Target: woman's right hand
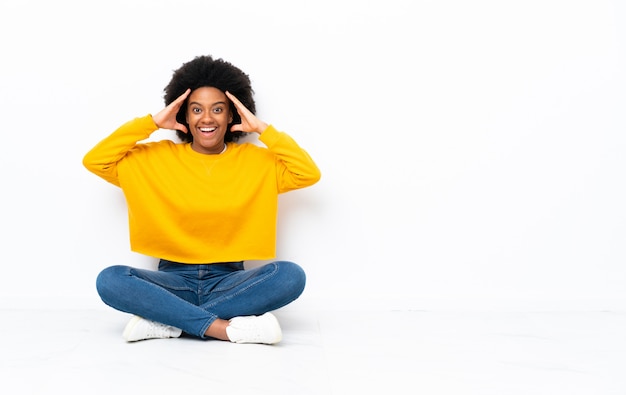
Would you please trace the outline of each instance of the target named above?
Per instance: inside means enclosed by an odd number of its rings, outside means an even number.
[[[176,120],[176,116],[180,108],[190,93],[192,89],[187,89],[186,91],[166,107],[153,116],[153,120],[158,127],[162,129],[179,130],[185,133],[189,132],[188,131],[186,126],[180,123]]]

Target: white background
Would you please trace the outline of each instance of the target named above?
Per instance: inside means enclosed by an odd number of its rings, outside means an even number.
[[[197,55],[209,54],[229,60],[249,74],[256,92],[258,116],[292,135],[315,158],[324,175],[318,185],[281,196],[278,258],[299,262],[308,273],[308,287],[299,302],[320,308],[366,308],[419,309],[433,306],[479,308],[623,308],[626,298],[626,212],[624,107],[626,103],[625,42],[626,7],[621,2],[597,0],[273,1],[110,0],[106,1],[1,1],[0,6],[0,107],[3,140],[0,158],[2,251],[0,301],[2,307],[45,306],[66,308],[102,305],[95,291],[95,277],[102,268],[117,263],[153,268],[155,261],[129,251],[125,203],[121,191],[83,169],[82,155],[126,120],[161,110],[163,91],[174,69]],[[156,138],[175,138],[171,132],[162,131]]]

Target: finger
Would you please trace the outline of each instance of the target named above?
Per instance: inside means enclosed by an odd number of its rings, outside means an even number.
[[[191,91],[192,90],[188,88],[188,89],[171,103],[171,105],[180,108],[182,104],[186,99],[189,95]]]
[[[186,134],[188,133],[188,130],[186,126],[178,122],[175,128],[177,130],[179,130]]]
[[[187,90],[176,99],[176,101],[184,101],[189,95],[191,91],[191,90],[189,87]]]
[[[230,93],[231,92],[226,91],[225,93],[227,96],[233,103],[238,111],[242,111],[246,110],[247,112],[247,108],[241,103],[237,97]]]
[[[232,94],[228,91],[225,92],[225,93],[230,100],[234,102],[233,103],[237,104],[237,103],[241,105],[241,102]]]

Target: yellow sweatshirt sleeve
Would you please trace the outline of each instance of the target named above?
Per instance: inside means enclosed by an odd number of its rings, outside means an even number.
[[[136,146],[137,142],[148,138],[158,127],[154,122],[151,115],[146,116],[133,119],[121,126],[110,135],[101,141],[84,156],[83,160],[83,164],[88,170],[116,186],[120,186],[117,169],[117,165],[120,160],[124,158],[126,154]]]
[[[277,176],[279,193],[310,186],[319,181],[321,177],[321,172],[309,154],[296,143],[294,139],[287,134],[279,131],[271,125],[259,136],[259,140],[265,144],[270,151],[276,155],[277,161]]]

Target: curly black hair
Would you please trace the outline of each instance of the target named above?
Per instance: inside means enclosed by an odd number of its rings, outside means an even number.
[[[185,63],[175,71],[171,80],[164,90],[164,96],[165,104],[168,105],[181,95],[189,88],[193,91],[202,87],[214,87],[224,92],[228,91],[240,100],[244,106],[254,114],[256,110],[255,103],[253,96],[254,92],[252,88],[249,76],[237,67],[222,59],[215,59],[209,55],[203,55]],[[228,126],[228,131],[225,135],[224,142],[237,141],[245,134],[240,131],[231,132],[230,129],[233,124],[241,123],[241,118],[233,104],[230,102],[230,109],[234,119]],[[190,128],[186,121],[187,99],[178,111],[176,118],[178,122]],[[192,134],[177,130],[176,134],[183,142],[193,142]]]

